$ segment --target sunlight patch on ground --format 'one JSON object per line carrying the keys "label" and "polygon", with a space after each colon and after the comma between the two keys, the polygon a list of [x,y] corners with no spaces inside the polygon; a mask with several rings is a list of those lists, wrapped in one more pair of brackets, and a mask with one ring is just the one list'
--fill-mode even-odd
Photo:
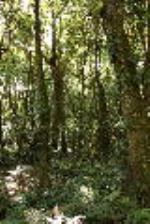
{"label": "sunlight patch on ground", "polygon": [[80,191],[84,198],[84,200],[91,201],[92,200],[94,196],[94,192],[93,192],[92,188],[88,187],[84,185],[83,184],[80,188]]}

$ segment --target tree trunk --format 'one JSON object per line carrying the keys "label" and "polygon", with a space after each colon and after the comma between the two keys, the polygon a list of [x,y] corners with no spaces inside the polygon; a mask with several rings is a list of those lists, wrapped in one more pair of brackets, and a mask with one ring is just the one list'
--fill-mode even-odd
{"label": "tree trunk", "polygon": [[[96,33],[95,40],[95,80],[98,93],[98,112],[97,110],[98,118],[98,122],[97,137],[96,146],[99,156],[100,159],[106,161],[110,158],[110,132],[109,121],[108,110],[107,106],[105,90],[103,85],[100,79],[101,72],[99,66],[99,65],[101,62],[101,40],[98,39],[98,33]],[[98,32],[97,29],[96,32]]]}
{"label": "tree trunk", "polygon": [[48,145],[49,139],[49,127],[50,119],[49,108],[47,92],[46,86],[44,78],[43,65],[43,60],[41,46],[41,31],[40,10],[40,0],[35,0],[35,53],[35,75],[36,97],[36,108],[38,115],[38,123],[37,130],[34,137],[34,141],[33,143],[35,151],[35,161],[34,159],[36,169],[38,170],[37,174],[39,179],[40,185],[45,186],[47,185],[48,179],[48,159],[49,149]]}
{"label": "tree trunk", "polygon": [[0,150],[2,150],[2,144],[3,146],[2,139],[3,141],[2,137],[3,135],[2,124],[2,100],[0,95]]}
{"label": "tree trunk", "polygon": [[61,65],[60,58],[58,58],[57,46],[56,31],[56,20],[54,10],[52,13],[52,56],[50,62],[51,69],[52,71],[52,75],[54,82],[54,107],[53,112],[52,131],[52,145],[53,149],[57,150],[59,145],[60,143],[62,152],[66,153],[67,147],[65,132],[65,119],[64,100],[64,72],[61,68]]}
{"label": "tree trunk", "polygon": [[[117,0],[104,0],[104,9],[102,14],[103,18],[103,26],[107,37],[109,48],[110,57],[113,64],[116,72],[122,79],[124,84],[122,88],[122,105],[123,115],[127,122],[127,137],[129,145],[129,161],[131,168],[132,173],[132,177],[136,186],[137,196],[140,194],[141,203],[148,207],[150,200],[149,196],[150,188],[150,173],[149,175],[150,165],[149,161],[150,155],[149,143],[150,123],[150,119],[147,112],[149,103],[146,96],[141,95],[139,85],[136,78],[139,75],[137,69],[134,58],[129,41],[124,29],[124,23],[123,19],[124,11],[124,2]],[[144,90],[147,84],[145,82]]]}

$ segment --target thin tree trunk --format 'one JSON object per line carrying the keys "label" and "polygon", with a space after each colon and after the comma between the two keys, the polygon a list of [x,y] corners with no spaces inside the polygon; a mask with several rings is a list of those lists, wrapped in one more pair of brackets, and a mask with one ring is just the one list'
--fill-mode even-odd
{"label": "thin tree trunk", "polygon": [[105,90],[103,85],[101,82],[100,78],[101,72],[99,66],[99,65],[101,62],[101,41],[98,40],[98,36],[97,32],[98,32],[96,29],[95,44],[95,80],[98,93],[98,122],[97,137],[96,146],[98,150],[99,156],[100,159],[106,161],[107,161],[110,156],[110,130],[109,123],[108,110],[107,106]]}
{"label": "thin tree trunk", "polygon": [[43,62],[41,46],[41,31],[40,10],[40,0],[35,0],[35,53],[35,84],[37,88],[36,91],[36,107],[38,115],[38,120],[39,124],[37,128],[37,132],[36,132],[34,137],[35,151],[35,165],[37,170],[38,170],[37,174],[40,182],[40,185],[44,187],[48,184],[48,159],[49,149],[48,145],[49,139],[49,125],[50,119],[49,108],[47,92],[46,86],[44,78],[43,66]]}
{"label": "thin tree trunk", "polygon": [[57,48],[56,29],[56,20],[54,11],[52,11],[52,56],[50,62],[52,72],[52,76],[54,81],[54,107],[53,112],[52,131],[52,145],[53,149],[57,150],[59,145],[60,143],[62,152],[66,153],[67,147],[65,132],[65,119],[64,100],[64,71],[61,69],[60,58],[58,58]]}
{"label": "thin tree trunk", "polygon": [[[2,143],[2,138],[3,138],[3,130],[2,130],[2,99],[0,98],[0,151],[2,149],[2,145],[4,144]],[[1,97],[1,96],[0,96]]]}
{"label": "thin tree trunk", "polygon": [[28,81],[27,79],[28,85],[28,95],[29,93],[28,100],[28,105],[30,113],[30,126],[32,131],[34,131],[35,127],[36,127],[35,123],[34,108],[35,92],[35,76],[33,68],[33,55],[31,50],[30,52],[28,52],[29,67],[28,76]]}

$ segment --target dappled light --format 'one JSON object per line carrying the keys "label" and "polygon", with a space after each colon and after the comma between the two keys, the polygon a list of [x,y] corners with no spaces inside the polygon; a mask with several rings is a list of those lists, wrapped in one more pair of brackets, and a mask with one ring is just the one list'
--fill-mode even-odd
{"label": "dappled light", "polygon": [[0,224],[150,224],[150,218],[150,15],[150,0],[135,1],[131,0],[24,0],[0,0]]}

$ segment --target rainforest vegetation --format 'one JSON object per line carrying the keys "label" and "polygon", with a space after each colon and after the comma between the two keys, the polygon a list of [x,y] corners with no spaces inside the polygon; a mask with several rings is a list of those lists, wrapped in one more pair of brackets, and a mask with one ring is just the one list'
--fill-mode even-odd
{"label": "rainforest vegetation", "polygon": [[94,224],[150,224],[150,218],[150,4],[149,0],[0,0],[0,224],[29,224],[46,223],[44,216],[51,217],[53,207],[57,205],[63,214],[69,217],[80,215],[86,216],[85,223]]}

